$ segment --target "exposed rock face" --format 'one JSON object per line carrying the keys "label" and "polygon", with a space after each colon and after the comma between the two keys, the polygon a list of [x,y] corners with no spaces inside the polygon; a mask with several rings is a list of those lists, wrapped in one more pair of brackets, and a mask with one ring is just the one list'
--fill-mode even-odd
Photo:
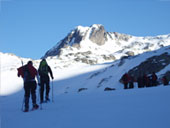
{"label": "exposed rock face", "polygon": [[125,53],[129,56],[134,56],[135,55],[133,51],[129,51]]}
{"label": "exposed rock face", "polygon": [[98,25],[98,27],[92,27],[92,29],[89,39],[93,42],[99,45],[104,45],[107,40],[106,34],[107,36],[107,34],[103,26],[99,25],[101,26]]}
{"label": "exposed rock face", "polygon": [[114,88],[106,87],[104,90],[105,91],[112,91],[117,89]]}
{"label": "exposed rock face", "polygon": [[75,61],[85,63],[91,65],[97,64],[97,60],[85,58],[86,57],[82,58],[78,57],[74,59]]}
{"label": "exposed rock face", "polygon": [[114,32],[114,34],[117,40],[121,40],[128,41],[132,36],[124,34],[119,34],[121,33]]}
{"label": "exposed rock face", "polygon": [[57,44],[59,45],[57,45],[50,50],[46,52],[45,56],[41,58],[47,58],[45,57],[59,55],[61,51],[61,48],[69,46],[72,46],[78,48],[80,47],[79,43],[85,38],[85,36],[77,29],[74,30],[70,33],[62,40]]}
{"label": "exposed rock face", "polygon": [[158,56],[154,56],[150,58],[149,58],[145,61],[143,62],[139,65],[130,70],[128,73],[134,75],[136,77],[140,76],[138,75],[143,75],[144,73],[147,74],[151,74],[152,72],[156,72],[155,73],[160,71],[166,67],[166,66],[170,64],[170,55],[166,52]]}
{"label": "exposed rock face", "polygon": [[84,91],[88,89],[86,88],[82,88],[78,89],[78,92]]}

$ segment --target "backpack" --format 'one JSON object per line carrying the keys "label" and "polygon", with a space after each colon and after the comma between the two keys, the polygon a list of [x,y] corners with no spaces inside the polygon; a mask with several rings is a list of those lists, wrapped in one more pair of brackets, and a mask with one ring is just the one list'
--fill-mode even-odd
{"label": "backpack", "polygon": [[41,66],[40,70],[40,74],[43,75],[48,75],[48,65],[43,65],[45,66]]}
{"label": "backpack", "polygon": [[24,82],[30,81],[32,79],[31,74],[27,66],[25,66],[24,69]]}

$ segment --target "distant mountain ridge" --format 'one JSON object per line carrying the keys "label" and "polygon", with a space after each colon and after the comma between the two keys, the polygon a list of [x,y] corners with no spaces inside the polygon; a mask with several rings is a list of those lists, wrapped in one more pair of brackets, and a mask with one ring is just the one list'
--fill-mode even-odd
{"label": "distant mountain ridge", "polygon": [[56,55],[59,59],[67,61],[67,57],[73,61],[80,61],[83,63],[94,64],[107,62],[111,62],[117,59],[119,59],[125,56],[132,56],[140,54],[145,52],[150,51],[156,50],[162,47],[170,45],[170,34],[166,35],[161,35],[153,37],[136,37],[131,35],[118,33],[116,32],[107,32],[102,24],[95,24],[93,26],[87,27],[78,26],[67,35],[64,39],[57,43],[54,47],[47,51],[43,57],[42,58],[52,57],[56,57]]}

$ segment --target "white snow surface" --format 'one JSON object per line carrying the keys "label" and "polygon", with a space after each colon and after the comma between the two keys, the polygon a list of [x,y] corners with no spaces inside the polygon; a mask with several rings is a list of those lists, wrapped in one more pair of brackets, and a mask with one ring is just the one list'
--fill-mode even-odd
{"label": "white snow surface", "polygon": [[[42,128],[98,128],[114,128],[112,127],[121,128],[170,128],[170,104],[169,100],[170,94],[170,86],[165,87],[161,86],[162,87],[140,89],[126,90],[119,90],[112,92],[98,92],[90,93],[86,92],[80,93],[55,94],[53,103],[51,102],[43,105],[41,110],[31,111],[27,113],[22,113],[21,108],[23,97],[23,91],[17,93],[6,97],[1,97],[1,128],[37,128],[37,127]],[[54,83],[54,88],[59,84]],[[57,91],[55,88],[55,92]]]}
{"label": "white snow surface", "polygon": [[[51,66],[55,79],[50,82],[51,86],[50,97],[52,100],[52,88],[53,86],[54,102],[47,103],[42,105],[42,110],[31,111],[27,113],[21,111],[24,95],[23,84],[23,80],[17,77],[17,68],[21,66],[21,59],[25,65],[31,59],[27,58],[21,58],[11,54],[0,53],[1,64],[0,65],[1,70],[0,97],[0,128],[48,128],[114,128],[170,128],[170,86],[165,86],[161,85],[157,87],[138,89],[135,82],[135,88],[130,90],[124,90],[122,85],[119,81],[120,77],[126,72],[136,66],[150,57],[162,54],[162,53],[166,52],[170,55],[170,46],[167,46],[155,51],[145,52],[137,56],[126,59],[123,65],[119,66],[120,60],[118,59],[114,61],[102,63],[94,65],[89,65],[74,61],[68,58],[62,59],[61,60],[56,57],[47,58],[47,63]],[[158,76],[165,73],[166,71],[170,70],[170,64],[157,74]],[[38,68],[40,60],[33,60],[34,66]],[[115,91],[103,91],[107,87],[115,88]],[[37,103],[39,103],[39,88],[37,85]],[[77,91],[81,88],[85,88],[86,90],[79,92]],[[30,98],[30,109],[32,106]],[[162,39],[165,36],[161,36]],[[104,79],[104,82],[100,82]]]}

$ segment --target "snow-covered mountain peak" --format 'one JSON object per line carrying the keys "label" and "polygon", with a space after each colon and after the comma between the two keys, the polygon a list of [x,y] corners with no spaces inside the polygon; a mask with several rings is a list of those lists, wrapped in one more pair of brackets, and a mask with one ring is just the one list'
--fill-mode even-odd
{"label": "snow-covered mountain peak", "polygon": [[87,26],[85,27],[80,25],[75,28],[74,30],[77,30],[81,32],[87,32],[88,30],[95,29],[99,29],[101,27],[105,27],[103,25],[99,24],[94,24],[90,26],[91,27]]}
{"label": "snow-covered mountain peak", "polygon": [[45,58],[49,56],[53,56],[60,55],[61,51],[61,49],[69,47],[77,48],[78,49],[82,49],[87,48],[94,47],[94,45],[99,46],[101,46],[105,44],[105,43],[108,39],[107,35],[108,35],[104,28],[105,27],[100,24],[93,24],[92,26],[88,27],[78,26],[67,35],[64,39],[59,42],[51,49],[47,51],[43,58]]}
{"label": "snow-covered mountain peak", "polygon": [[62,61],[71,63],[78,62],[90,64],[95,64],[100,63],[111,62],[122,57],[127,56],[131,56],[140,54],[148,51],[152,51],[160,48],[166,46],[170,45],[170,36],[168,35],[161,35],[153,37],[138,37],[120,33],[116,32],[107,32],[102,24],[94,24],[89,27],[78,26],[67,35],[64,39],[57,43],[54,47],[47,51],[43,58],[54,56],[58,57]]}
{"label": "snow-covered mountain peak", "polygon": [[[61,49],[66,48],[69,46],[80,49],[80,48],[87,47],[88,47],[88,45],[93,45],[93,43],[96,43],[98,45],[103,45],[105,43],[105,39],[103,38],[106,34],[106,33],[103,26],[101,25],[95,24],[90,27],[88,27],[78,26],[69,33],[68,34],[64,39],[57,43],[54,47],[47,51],[43,58],[47,58],[49,56],[53,56],[60,55],[61,51]],[[90,44],[89,43],[90,41]]]}
{"label": "snow-covered mountain peak", "polygon": [[88,31],[89,27],[78,26],[71,32],[78,31],[81,33],[86,33],[84,32]]}
{"label": "snow-covered mountain peak", "polygon": [[97,29],[101,27],[103,27],[103,25],[101,24],[94,24],[89,27],[94,28],[96,28]]}

